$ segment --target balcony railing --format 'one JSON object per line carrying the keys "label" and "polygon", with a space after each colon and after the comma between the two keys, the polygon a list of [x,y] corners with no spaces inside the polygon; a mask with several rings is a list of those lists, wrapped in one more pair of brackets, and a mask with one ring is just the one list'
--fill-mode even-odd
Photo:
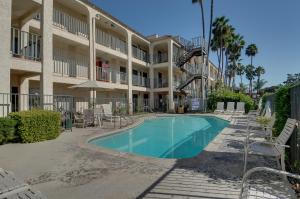
{"label": "balcony railing", "polygon": [[155,78],[154,81],[154,88],[167,88],[168,86],[168,80],[163,78]]}
{"label": "balcony railing", "polygon": [[105,32],[98,28],[96,28],[96,43],[100,44],[117,51],[121,52],[125,54],[127,54],[127,43],[124,41],[112,35]]}
{"label": "balcony railing", "polygon": [[153,54],[153,64],[165,63],[168,62],[168,53],[160,53],[162,54],[155,53],[157,54]]}
{"label": "balcony railing", "polygon": [[40,35],[22,31],[16,28],[11,28],[11,52],[13,56],[38,61],[41,59],[41,55],[40,51],[41,45],[41,37]]}
{"label": "balcony railing", "polygon": [[76,35],[81,36],[85,38],[89,38],[89,27],[88,23],[82,20],[68,14],[64,12],[54,8],[53,11],[53,24],[58,27]]}
{"label": "balcony railing", "polygon": [[73,56],[69,56],[67,52],[61,49],[54,49],[53,52],[53,60],[54,70],[53,72],[62,76],[73,77],[88,78],[88,73],[89,63],[88,56],[80,55],[81,54],[76,54]]}
{"label": "balcony railing", "polygon": [[111,68],[97,67],[96,72],[96,80],[98,81],[102,81],[111,83],[122,84],[126,84],[128,83],[127,78],[127,73],[122,72],[115,70]]}
{"label": "balcony railing", "polygon": [[148,78],[136,75],[133,75],[132,78],[132,84],[135,86],[145,87],[149,88],[150,86],[150,79]]}
{"label": "balcony railing", "polygon": [[145,51],[141,49],[134,46],[132,46],[132,53],[133,57],[142,61],[149,63],[149,56],[148,52]]}

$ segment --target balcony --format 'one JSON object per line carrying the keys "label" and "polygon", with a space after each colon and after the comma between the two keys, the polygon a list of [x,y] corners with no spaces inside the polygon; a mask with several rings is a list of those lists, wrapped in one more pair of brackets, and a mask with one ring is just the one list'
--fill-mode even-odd
{"label": "balcony", "polygon": [[17,57],[36,61],[40,61],[41,57],[41,37],[40,35],[22,31],[16,28],[11,28],[11,52],[14,57]]}
{"label": "balcony", "polygon": [[154,88],[167,88],[168,86],[168,79],[160,78],[155,78],[154,81]]}
{"label": "balcony", "polygon": [[89,63],[88,56],[80,55],[81,54],[76,54],[73,56],[69,56],[67,52],[61,49],[55,49],[53,53],[53,61],[54,69],[53,71],[56,75],[65,77],[84,78],[88,78]]}
{"label": "balcony", "polygon": [[83,37],[87,39],[89,38],[89,26],[87,22],[70,15],[64,12],[54,8],[53,11],[53,25],[63,30],[65,30],[73,34]]}
{"label": "balcony", "polygon": [[97,81],[101,81],[110,83],[121,84],[126,84],[128,83],[127,78],[127,73],[121,72],[117,70],[115,70],[111,68],[97,67],[96,70],[96,79]]}
{"label": "balcony", "polygon": [[150,79],[148,78],[136,75],[133,75],[132,78],[132,82],[133,86],[136,86],[149,88],[150,86]]}
{"label": "balcony", "polygon": [[96,28],[96,43],[107,47],[122,53],[125,54],[127,54],[127,43],[119,38],[105,32],[98,28]]}
{"label": "balcony", "polygon": [[145,52],[147,51],[141,49],[134,46],[132,46],[132,53],[133,57],[139,60],[143,61],[147,63],[149,63],[149,56],[148,52]]}
{"label": "balcony", "polygon": [[153,64],[167,63],[168,61],[168,53],[157,53],[153,54]]}

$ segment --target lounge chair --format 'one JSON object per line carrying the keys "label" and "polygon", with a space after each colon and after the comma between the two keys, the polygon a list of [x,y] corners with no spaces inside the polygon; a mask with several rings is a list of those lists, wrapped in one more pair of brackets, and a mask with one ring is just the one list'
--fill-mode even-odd
{"label": "lounge chair", "polygon": [[[249,139],[247,137],[245,145],[244,167],[244,172],[245,174],[247,168],[247,164],[248,154],[254,154],[268,156],[276,158],[278,166],[279,168],[281,164],[282,171],[283,170],[285,170],[285,161],[284,163],[285,148],[286,148],[290,147],[286,145],[286,144],[293,132],[296,127],[297,123],[296,119],[291,119],[289,118],[286,123],[280,135],[273,141],[274,140],[266,141],[258,141],[251,143],[249,143]],[[281,163],[280,165],[280,161],[281,159]]]}
{"label": "lounge chair", "polygon": [[74,126],[78,128],[78,127],[85,128],[85,122],[84,115],[76,113],[74,115]]}
{"label": "lounge chair", "polygon": [[83,109],[83,114],[85,125],[86,126],[90,126],[94,125],[95,122],[94,111],[93,109],[85,109],[84,111]]}
{"label": "lounge chair", "polygon": [[103,118],[109,120],[112,124],[113,119],[117,118],[118,119],[120,120],[120,116],[114,116],[113,112],[112,111],[112,105],[110,104],[102,104],[101,107],[102,105],[103,113]]}
{"label": "lounge chair", "polygon": [[237,107],[235,111],[236,114],[245,114],[245,103],[243,102],[237,102]]}
{"label": "lounge chair", "polygon": [[224,102],[217,102],[217,107],[215,111],[213,112],[216,113],[224,113]]}
{"label": "lounge chair", "polygon": [[[288,198],[292,198],[296,199],[297,197],[294,190],[291,188],[291,184],[286,181],[285,178],[288,177],[300,180],[300,176],[283,171],[279,170],[277,170],[265,167],[255,167],[257,168],[250,169],[244,176],[242,181],[242,185],[239,197],[241,199],[271,199]],[[269,183],[264,183],[260,181],[256,180],[256,182],[249,178],[253,176],[253,174],[258,173],[258,172],[262,173],[271,177],[283,177],[282,180]]]}
{"label": "lounge chair", "polygon": [[235,110],[234,105],[235,107],[235,102],[228,102],[227,104],[227,108],[225,112],[227,114],[234,114]]}
{"label": "lounge chair", "polygon": [[35,199],[44,199],[47,197],[45,197],[38,191],[33,190],[28,184],[22,182],[17,179],[16,178],[13,173],[0,168],[0,198],[10,199],[14,198],[23,199],[27,198],[26,199],[30,198]]}

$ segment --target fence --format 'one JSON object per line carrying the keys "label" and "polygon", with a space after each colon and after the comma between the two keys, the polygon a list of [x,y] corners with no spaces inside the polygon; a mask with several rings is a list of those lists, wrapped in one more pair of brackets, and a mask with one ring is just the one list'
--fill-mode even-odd
{"label": "fence", "polygon": [[[290,106],[291,115],[287,116],[296,120],[300,121],[300,85],[293,87],[290,90]],[[291,163],[300,162],[300,148],[299,150],[300,144],[300,135],[299,131],[295,131],[292,135],[290,139],[289,143],[291,147],[290,152]],[[276,100],[276,94],[274,94],[266,97],[266,104],[269,103],[272,114],[276,112],[275,106]]]}
{"label": "fence", "polygon": [[15,112],[36,109],[40,109],[53,110],[61,112],[73,112],[71,113],[79,112],[83,113],[83,110],[91,108],[100,108],[100,104],[107,104],[112,103],[112,112],[122,109],[122,112],[126,112],[128,107],[127,99],[123,98],[97,98],[93,99],[88,97],[78,97],[63,95],[50,95],[28,94],[16,94],[0,93],[0,117],[5,117],[11,112]]}
{"label": "fence", "polygon": [[[291,87],[290,94],[291,113],[291,118],[296,119],[299,121],[300,121],[300,85],[292,88]],[[290,143],[291,145],[291,158],[292,162],[296,162],[294,161],[300,162],[300,151],[299,147],[300,143],[300,132],[298,131],[292,135]]]}

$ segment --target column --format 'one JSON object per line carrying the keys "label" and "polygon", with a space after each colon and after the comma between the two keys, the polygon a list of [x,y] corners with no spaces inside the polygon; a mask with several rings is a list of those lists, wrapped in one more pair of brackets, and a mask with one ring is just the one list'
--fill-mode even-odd
{"label": "column", "polygon": [[[95,33],[96,15],[94,12],[90,11],[89,12],[89,51],[89,80],[92,81],[96,81],[96,59],[95,38]],[[97,97],[96,91],[90,91],[89,93],[90,103],[93,104],[95,99],[93,99]]]}
{"label": "column", "polygon": [[150,67],[149,71],[150,85],[150,105],[151,109],[154,109],[154,90],[153,92],[154,86],[154,75],[153,60],[154,51],[154,47],[151,43],[150,45],[150,51],[149,49],[150,55]]}
{"label": "column", "polygon": [[0,81],[0,93],[6,93],[4,94],[0,94],[0,113],[0,117],[5,116],[8,114],[10,108],[9,103],[10,105],[10,96],[7,94],[10,93],[10,77],[11,57],[10,49],[11,35],[11,18],[12,0],[5,0],[0,2],[0,36],[1,40],[0,55],[0,72],[1,76]]}
{"label": "column", "polygon": [[127,97],[128,103],[128,111],[129,115],[132,115],[133,113],[133,107],[132,90],[132,33],[128,31],[127,32],[127,38],[128,56],[127,70],[128,80],[128,93]]}
{"label": "column", "polygon": [[170,40],[168,43],[168,61],[169,65],[168,70],[168,78],[169,94],[168,93],[169,100],[169,112],[175,112],[174,108],[173,91],[173,40]]}
{"label": "column", "polygon": [[42,35],[42,71],[40,81],[40,93],[43,97],[42,98],[43,108],[49,110],[53,109],[53,78],[52,80],[53,74],[52,75],[53,67],[53,33],[52,29],[53,11],[53,0],[43,0],[42,7],[42,19],[41,23]]}
{"label": "column", "polygon": [[22,111],[28,110],[29,94],[28,96],[29,92],[29,78],[25,77],[22,77],[20,80],[20,93],[19,100],[20,102],[19,107],[20,105],[19,110]]}

